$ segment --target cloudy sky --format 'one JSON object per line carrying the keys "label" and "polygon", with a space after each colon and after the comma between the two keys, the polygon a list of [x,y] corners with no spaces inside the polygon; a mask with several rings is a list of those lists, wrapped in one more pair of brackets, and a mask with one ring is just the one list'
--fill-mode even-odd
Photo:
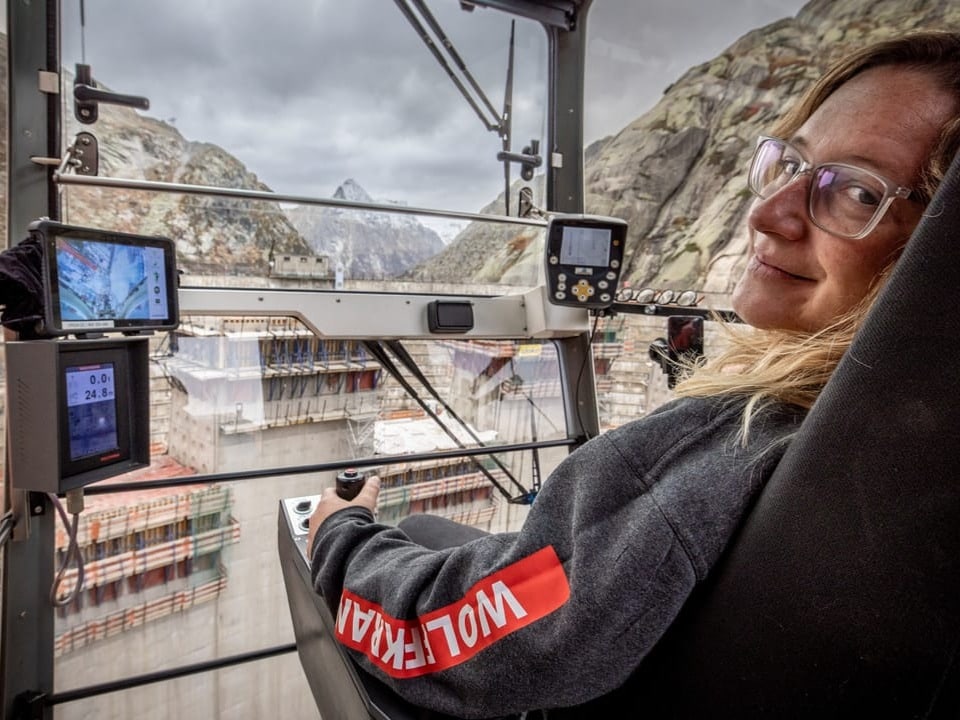
{"label": "cloudy sky", "polygon": [[[79,0],[63,0],[62,61],[68,68],[85,59],[99,82],[119,92],[150,97],[149,115],[172,122],[188,140],[216,143],[238,158],[276,192],[327,197],[346,179],[353,178],[376,199],[402,201],[410,205],[477,212],[503,189],[503,167],[494,159],[501,143],[469,106],[392,0],[85,0],[82,24]],[[589,25],[591,39],[585,122],[587,141],[615,132],[656,103],[665,88],[691,66],[713,57],[746,32],[797,12],[802,0],[595,0]],[[461,10],[458,0],[426,0],[429,7],[498,112],[503,106],[510,16],[492,9]],[[519,21],[517,31],[513,108],[514,151],[544,132],[545,37],[532,21]]]}

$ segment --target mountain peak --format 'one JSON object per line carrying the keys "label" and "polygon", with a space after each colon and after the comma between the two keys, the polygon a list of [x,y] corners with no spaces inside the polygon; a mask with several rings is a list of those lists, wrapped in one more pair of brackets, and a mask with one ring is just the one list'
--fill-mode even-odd
{"label": "mountain peak", "polygon": [[333,196],[336,199],[351,201],[355,202],[372,203],[373,201],[369,194],[354,180],[351,178],[346,180],[338,187]]}

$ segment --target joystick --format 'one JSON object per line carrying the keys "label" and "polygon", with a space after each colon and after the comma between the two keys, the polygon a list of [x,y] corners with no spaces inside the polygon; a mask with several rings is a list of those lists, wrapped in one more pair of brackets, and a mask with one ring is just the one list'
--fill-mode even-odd
{"label": "joystick", "polygon": [[345,470],[337,475],[336,480],[336,492],[339,497],[345,500],[353,500],[363,487],[366,479],[364,474],[355,469],[350,468]]}

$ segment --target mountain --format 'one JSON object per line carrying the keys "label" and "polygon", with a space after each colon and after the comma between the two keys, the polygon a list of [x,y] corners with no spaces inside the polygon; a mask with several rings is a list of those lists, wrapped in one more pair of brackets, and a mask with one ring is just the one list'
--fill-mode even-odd
{"label": "mountain", "polygon": [[[313,251],[292,225],[277,202],[239,200],[192,195],[70,186],[62,197],[62,220],[73,224],[99,226],[133,233],[169,235],[176,243],[179,267],[191,273],[218,274],[244,273],[267,274],[271,253],[309,254]],[[100,140],[100,176],[266,191],[270,190],[234,156],[214,144],[186,140],[174,126],[121,106],[101,104],[95,134]],[[91,127],[78,123],[69,108],[65,114],[68,138]],[[68,73],[67,86],[73,84]]]}
{"label": "mountain", "polygon": [[[937,0],[811,0],[793,17],[747,33],[714,59],[689,70],[667,89],[657,105],[613,136],[594,143],[585,153],[586,212],[623,218],[630,225],[623,279],[634,285],[679,289],[695,287],[707,292],[727,294],[743,268],[747,245],[743,221],[751,199],[744,176],[756,140],[833,60],[852,49],[905,30],[924,28],[960,28],[960,3]],[[455,238],[445,251],[412,271],[411,276],[424,280],[448,281],[466,275],[491,282],[525,279],[538,264],[536,233],[475,222]],[[503,206],[502,196],[489,207]]]}
{"label": "mountain", "polygon": [[[310,246],[315,254],[328,256],[332,267],[342,266],[348,278],[382,279],[396,277],[441,250],[445,246],[439,235],[412,215],[312,206],[298,206],[287,210],[287,215],[293,225]],[[334,192],[333,199],[362,203],[375,202],[355,180],[349,178]]]}
{"label": "mountain", "polygon": [[[751,198],[743,179],[756,136],[767,129],[836,57],[855,47],[911,28],[960,28],[960,2],[937,0],[810,0],[797,15],[747,33],[712,60],[690,69],[668,87],[658,104],[612,136],[597,141],[585,150],[586,212],[620,217],[630,224],[623,279],[633,285],[680,289],[691,287],[722,295],[729,292],[745,261],[746,241],[743,222]],[[539,266],[539,230],[472,222],[446,248],[437,234],[412,216],[300,205],[286,212],[278,203],[112,189],[70,187],[64,193],[63,218],[70,223],[104,225],[129,232],[171,234],[176,242],[181,266],[190,272],[266,274],[271,254],[327,254],[333,266],[342,265],[348,277],[419,279],[424,281],[532,284]],[[101,139],[101,175],[269,191],[240,161],[215,144],[187,141],[172,125],[117,106],[101,105],[97,134]],[[371,201],[357,182],[347,180],[337,189],[337,199]],[[536,206],[543,203],[543,176],[531,182]],[[0,119],[6,132],[6,85],[2,84]],[[503,194],[483,211],[502,214]],[[84,128],[68,115],[68,138]],[[519,197],[520,181],[511,189],[511,198]]]}
{"label": "mountain", "polygon": [[[379,213],[302,205],[286,210],[277,202],[208,197],[190,194],[149,193],[138,190],[69,186],[62,196],[62,221],[135,233],[169,235],[176,242],[179,268],[193,274],[268,274],[270,257],[277,254],[328,255],[332,268],[342,264],[348,277],[376,279],[396,276],[443,248],[441,237],[412,215]],[[271,190],[238,159],[217,145],[186,140],[173,125],[121,106],[101,104],[95,129],[100,142],[100,176],[265,191]],[[333,195],[336,199],[369,203],[374,201],[356,181],[346,180]],[[65,115],[68,138],[91,127],[80,124],[69,111]],[[5,132],[7,95],[6,83],[0,83],[0,130]],[[0,34],[0,64],[6,73],[6,34]],[[0,209],[5,219],[5,192],[0,192]],[[6,145],[0,142],[0,161],[5,161]],[[72,85],[72,75],[64,69],[66,86]]]}

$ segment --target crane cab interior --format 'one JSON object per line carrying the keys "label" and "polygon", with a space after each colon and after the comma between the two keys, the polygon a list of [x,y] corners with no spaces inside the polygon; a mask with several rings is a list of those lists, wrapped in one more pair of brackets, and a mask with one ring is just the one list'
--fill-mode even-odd
{"label": "crane cab interior", "polygon": [[[779,54],[810,32],[847,22],[815,0],[787,19],[745,36],[665,89],[654,110],[635,121],[620,88],[590,95],[610,70],[650,66],[630,28],[646,21],[634,4],[565,0],[469,0],[443,7],[415,0],[351,11],[296,7],[208,16],[201,7],[151,15],[147,3],[121,3],[104,14],[82,0],[27,3],[7,2],[7,251],[0,258],[5,341],[3,588],[0,669],[3,720],[87,717],[274,716],[393,720],[444,717],[410,705],[356,666],[334,639],[329,603],[311,590],[303,524],[318,493],[346,473],[376,472],[385,480],[379,517],[387,523],[427,510],[492,531],[518,528],[551,469],[581,443],[669,399],[683,354],[710,355],[717,319],[736,322],[718,272],[736,270],[742,239],[733,229],[750,195],[732,181],[707,200],[682,186],[683,176],[742,165],[753,137],[777,115],[768,91],[809,81],[800,63]],[[953,310],[960,161],[956,160],[856,340],[711,577],[623,688],[577,708],[530,709],[554,718],[614,717],[624,705],[671,717],[956,717],[960,710],[960,520],[957,314]],[[245,147],[266,174],[296,168],[282,183],[364,156],[409,167],[391,191],[407,186],[418,200],[375,200],[351,179],[326,196],[309,183],[273,189],[222,148],[190,135],[186,112],[195,106],[238,127],[266,113],[277,126]],[[371,71],[365,61],[292,40],[325,21],[395,25],[367,54],[427,59],[438,74],[424,91],[410,59]],[[434,121],[374,125],[387,112],[375,104],[351,116],[345,93],[359,67],[373,90],[434,111]],[[197,74],[212,73],[199,98],[179,84],[173,52],[199,57]],[[283,144],[295,108],[317,125],[293,151]],[[322,107],[295,94],[339,74],[343,81]],[[414,227],[421,245],[398,265],[390,243]],[[468,182],[440,172],[417,188],[439,157],[470,169]],[[769,74],[748,88],[736,73],[763,55]],[[496,198],[479,213],[458,190],[476,184]],[[690,98],[709,99],[736,123],[714,128],[708,108]],[[491,147],[453,132],[478,121]],[[645,171],[623,185],[630,154],[644,158]],[[258,38],[264,52],[238,52],[231,38]],[[317,71],[309,77],[279,62],[287,54]],[[227,80],[212,69],[224,57],[234,64]],[[446,92],[460,104],[455,113],[436,99]],[[395,134],[424,144],[386,143]]]}

